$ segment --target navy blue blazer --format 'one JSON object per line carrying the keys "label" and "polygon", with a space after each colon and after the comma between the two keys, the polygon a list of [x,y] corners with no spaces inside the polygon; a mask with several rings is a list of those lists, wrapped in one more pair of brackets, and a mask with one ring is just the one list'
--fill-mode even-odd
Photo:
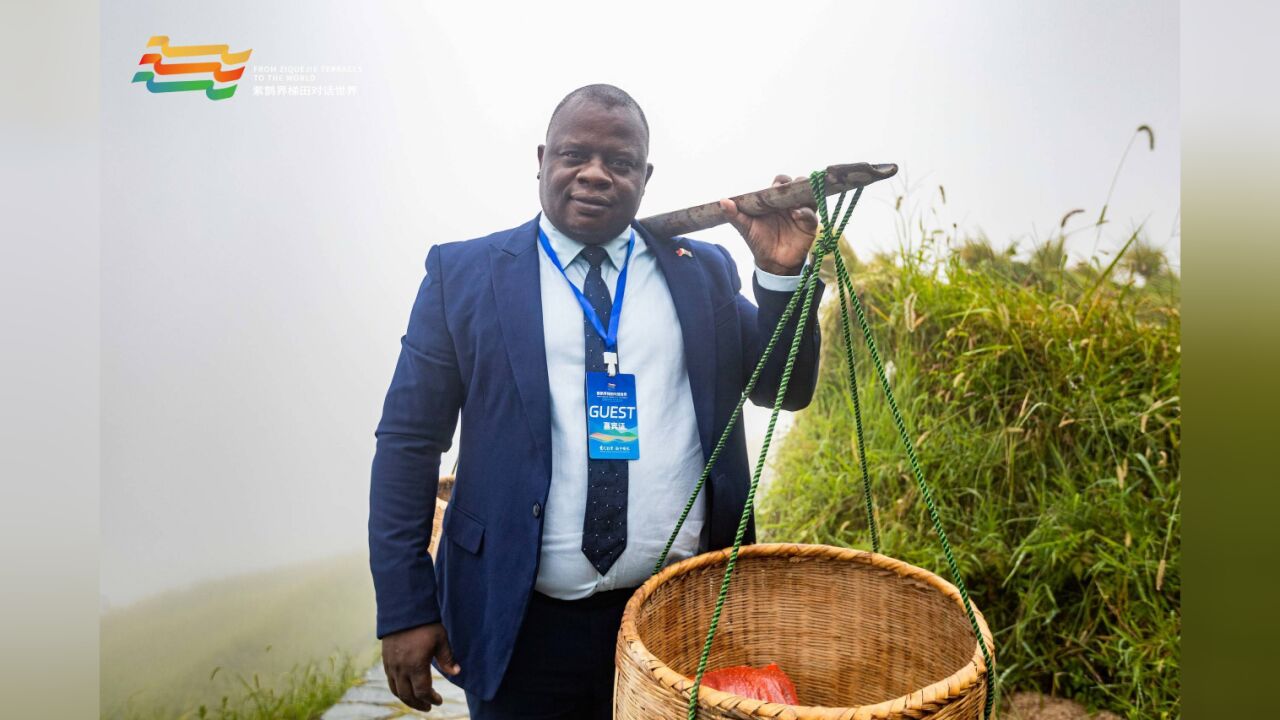
{"label": "navy blue blazer", "polygon": [[[481,238],[431,247],[379,425],[371,479],[369,529],[370,563],[377,597],[377,637],[426,623],[443,622],[462,673],[453,681],[488,700],[494,695],[508,663],[538,569],[543,513],[552,473],[548,373],[545,359],[536,218],[520,226]],[[701,445],[708,458],[791,294],[763,289],[753,281],[758,308],[741,295],[739,274],[727,251],[717,245],[684,238],[656,239],[636,223],[635,228],[652,248],[669,287],[680,322]],[[740,421],[705,485],[707,517],[700,543],[702,551],[730,546],[745,502],[751,469]],[[808,405],[816,383],[820,338],[814,301],[783,407],[792,411]],[[441,454],[450,447],[460,412],[462,425],[458,471],[434,568],[428,552]],[[793,318],[750,399],[760,405],[773,405],[790,338],[799,317]],[[692,258],[675,254],[678,247],[691,251]]]}

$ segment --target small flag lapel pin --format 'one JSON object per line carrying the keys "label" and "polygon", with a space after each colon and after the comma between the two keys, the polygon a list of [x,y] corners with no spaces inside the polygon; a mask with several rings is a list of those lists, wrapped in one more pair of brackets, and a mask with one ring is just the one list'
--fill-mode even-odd
{"label": "small flag lapel pin", "polygon": [[685,248],[681,247],[676,249],[676,255],[680,257],[692,257],[693,255],[691,251]]}

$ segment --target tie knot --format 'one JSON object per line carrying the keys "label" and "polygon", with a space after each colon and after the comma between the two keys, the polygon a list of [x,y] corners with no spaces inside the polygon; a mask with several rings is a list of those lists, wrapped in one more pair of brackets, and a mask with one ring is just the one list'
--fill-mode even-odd
{"label": "tie knot", "polygon": [[589,263],[592,268],[599,268],[608,255],[607,251],[602,247],[595,245],[588,245],[581,250],[580,255]]}

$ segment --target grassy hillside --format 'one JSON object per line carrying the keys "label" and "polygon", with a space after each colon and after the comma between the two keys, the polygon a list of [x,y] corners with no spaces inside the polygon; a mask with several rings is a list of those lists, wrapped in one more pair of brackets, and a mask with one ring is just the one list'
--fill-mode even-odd
{"label": "grassy hillside", "polygon": [[[175,718],[206,703],[213,717],[305,717],[308,704],[326,708],[357,673],[372,661],[376,643],[374,632],[375,605],[366,557],[361,554],[211,582],[160,595],[103,615],[101,626],[101,667],[100,684],[102,717],[112,720],[143,718]],[[216,712],[225,695],[228,699],[227,710]]]}
{"label": "grassy hillside", "polygon": [[[914,249],[858,266],[852,271],[919,454],[970,590],[996,635],[999,669],[1005,689],[1034,689],[1074,698],[1136,719],[1180,716],[1180,324],[1177,280],[1156,250],[1133,240],[1119,259],[1069,266],[1059,237],[1019,261],[981,241],[957,245],[917,243]],[[825,304],[823,362],[819,387],[812,407],[798,415],[777,456],[775,479],[762,501],[760,517],[763,538],[869,548],[837,303]],[[867,443],[866,456],[885,552],[946,575],[945,566],[865,348],[855,343]]]}

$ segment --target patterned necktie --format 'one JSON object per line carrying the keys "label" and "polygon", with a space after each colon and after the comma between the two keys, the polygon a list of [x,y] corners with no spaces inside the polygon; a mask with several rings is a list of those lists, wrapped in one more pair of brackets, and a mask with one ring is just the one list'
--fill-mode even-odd
{"label": "patterned necktie", "polygon": [[[622,553],[626,544],[628,461],[588,459],[588,487],[583,532],[582,551],[599,573],[604,576]],[[590,265],[583,287],[583,293],[597,313],[602,325],[607,326],[612,306],[611,295],[601,273],[601,265],[608,253],[600,246],[586,246],[580,254]],[[603,356],[605,345],[589,320],[584,315],[585,352],[585,369],[589,372],[605,372],[607,368]]]}

